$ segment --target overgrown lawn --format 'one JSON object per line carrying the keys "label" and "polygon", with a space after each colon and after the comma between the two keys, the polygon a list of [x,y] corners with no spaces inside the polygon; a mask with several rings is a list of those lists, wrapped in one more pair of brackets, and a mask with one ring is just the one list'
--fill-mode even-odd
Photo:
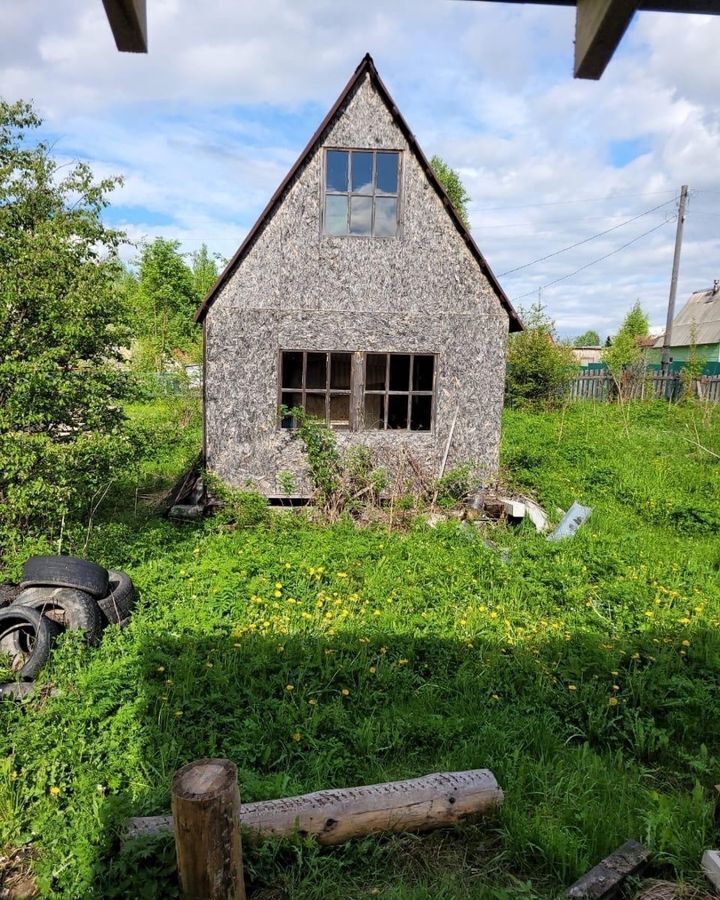
{"label": "overgrown lawn", "polygon": [[[552,545],[528,527],[481,529],[451,520],[431,529],[420,517],[405,530],[312,525],[301,512],[263,513],[249,506],[248,527],[233,530],[217,520],[181,527],[148,515],[135,500],[178,472],[197,448],[197,421],[190,416],[181,433],[164,426],[143,472],[90,533],[87,555],[131,574],[142,594],[131,628],[109,630],[96,651],[66,638],[41,679],[58,687],[59,696],[0,706],[0,845],[32,848],[42,896],[164,898],[176,896],[172,843],[166,838],[119,848],[118,834],[128,816],[167,811],[171,773],[194,757],[226,756],[238,763],[243,801],[454,770],[491,767],[506,793],[499,815],[452,832],[365,840],[326,850],[300,840],[245,847],[246,869],[257,898],[550,898],[630,836],[654,849],[656,870],[695,880],[702,850],[717,843],[711,786],[720,780],[720,458],[720,412],[647,404],[627,407],[576,405],[554,414],[506,413],[503,454],[506,478],[537,496],[554,518],[576,498],[596,510],[574,539]],[[65,550],[79,550],[88,535],[80,528],[65,535]],[[174,406],[160,410],[134,412],[168,424]],[[27,549],[20,547],[6,569],[15,575]],[[507,561],[486,539],[508,551]]]}

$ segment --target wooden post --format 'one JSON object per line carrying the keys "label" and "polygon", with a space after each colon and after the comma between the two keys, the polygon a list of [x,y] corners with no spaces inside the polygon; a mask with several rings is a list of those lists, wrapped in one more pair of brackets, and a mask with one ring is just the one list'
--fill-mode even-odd
{"label": "wooden post", "polygon": [[665,331],[663,342],[661,369],[662,375],[668,375],[669,371],[670,354],[679,268],[682,245],[686,206],[688,194],[688,186],[684,184],[681,188],[673,263]]}
{"label": "wooden post", "polygon": [[245,900],[240,827],[240,797],[235,763],[224,759],[203,759],[187,765],[177,771],[173,777],[171,803],[174,820],[178,872],[182,897],[186,900]]}

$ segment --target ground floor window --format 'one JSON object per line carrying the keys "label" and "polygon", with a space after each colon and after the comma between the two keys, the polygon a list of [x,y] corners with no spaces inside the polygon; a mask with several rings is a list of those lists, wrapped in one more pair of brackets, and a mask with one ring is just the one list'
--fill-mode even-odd
{"label": "ground floor window", "polygon": [[[435,403],[436,355],[427,353],[396,353],[283,350],[280,354],[279,400],[288,409],[299,407],[312,415],[323,419],[334,428],[344,430],[378,430],[431,431],[434,425]],[[290,415],[281,419],[281,427],[291,429],[297,424]]]}

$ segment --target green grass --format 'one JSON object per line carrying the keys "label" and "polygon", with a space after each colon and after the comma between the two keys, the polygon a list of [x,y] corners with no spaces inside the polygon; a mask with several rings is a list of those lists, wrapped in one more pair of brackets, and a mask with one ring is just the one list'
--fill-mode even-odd
{"label": "green grass", "polygon": [[[60,696],[0,706],[0,846],[31,846],[43,896],[163,898],[176,896],[172,843],[165,838],[119,848],[118,834],[127,816],[167,811],[171,773],[192,758],[220,755],[238,763],[243,801],[454,770],[489,766],[507,793],[500,814],[456,831],[358,841],[325,850],[298,839],[245,848],[246,870],[255,898],[462,898],[547,900],[630,836],[653,848],[656,872],[696,880],[702,849],[717,843],[711,786],[720,780],[720,460],[687,439],[720,453],[720,414],[656,404],[628,408],[577,405],[557,414],[506,413],[502,462],[508,479],[535,494],[553,516],[576,499],[596,507],[592,517],[571,541],[551,545],[529,528],[481,530],[451,521],[431,530],[419,519],[405,531],[310,524],[302,514],[279,512],[251,527],[231,530],[217,520],[178,527],[118,501],[91,533],[88,556],[131,573],[141,592],[140,606],[128,631],[110,630],[96,651],[66,638],[42,678],[59,686]],[[170,428],[172,405],[132,412],[166,425],[127,497],[175,476],[196,448],[196,420],[180,435]],[[86,532],[69,530],[66,550],[81,548]],[[509,552],[509,563],[484,542],[487,536]],[[16,573],[22,553],[7,564]]]}

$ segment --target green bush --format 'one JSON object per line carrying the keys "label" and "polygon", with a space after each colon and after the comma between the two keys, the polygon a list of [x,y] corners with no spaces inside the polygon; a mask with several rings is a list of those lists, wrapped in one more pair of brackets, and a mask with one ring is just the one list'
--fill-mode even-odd
{"label": "green bush", "polygon": [[536,305],[522,315],[526,330],[510,336],[507,362],[506,399],[511,406],[530,408],[551,408],[560,405],[569,386],[575,378],[579,367],[570,346],[556,340],[553,322],[549,319],[540,305]]}

